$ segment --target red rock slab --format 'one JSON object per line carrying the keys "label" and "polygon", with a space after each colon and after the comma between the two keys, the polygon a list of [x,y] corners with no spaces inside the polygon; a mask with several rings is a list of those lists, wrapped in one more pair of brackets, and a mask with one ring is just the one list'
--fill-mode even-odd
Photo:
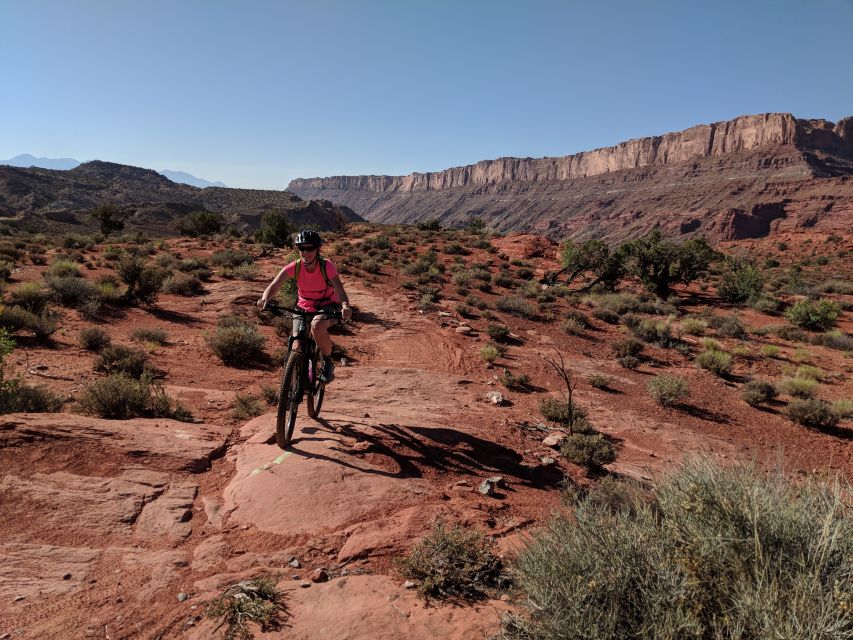
{"label": "red rock slab", "polygon": [[[437,639],[478,640],[491,636],[499,630],[500,616],[508,607],[501,601],[490,601],[470,606],[449,606],[433,602],[428,606],[414,590],[407,590],[394,580],[384,575],[352,575],[303,588],[300,581],[284,580],[277,585],[284,593],[283,600],[287,610],[287,616],[280,630],[265,632],[253,629],[255,639],[322,640],[433,640]],[[186,636],[191,640],[209,639],[214,624],[205,621]]]}
{"label": "red rock slab", "polygon": [[62,547],[57,546],[17,543],[0,544],[0,610],[13,606],[13,599],[23,596],[22,603],[33,604],[29,600],[35,597],[55,596],[67,593],[80,586],[87,577],[102,553],[101,549]]}
{"label": "red rock slab", "polygon": [[212,459],[223,450],[228,428],[210,425],[187,423],[166,419],[107,420],[72,414],[10,414],[0,417],[0,449],[36,442],[53,441],[67,441],[69,447],[105,442],[133,457],[146,458],[152,467],[162,471],[186,471],[197,472],[207,470]]}
{"label": "red rock slab", "polygon": [[402,540],[414,543],[422,533],[424,520],[430,520],[437,516],[440,507],[433,505],[423,505],[404,509],[388,517],[353,525],[344,532],[348,537],[338,554],[338,561],[343,562],[357,558],[387,554],[397,549]]}
{"label": "red rock slab", "polygon": [[[288,451],[283,451],[273,444],[262,444],[263,438],[254,437],[236,448],[236,474],[225,490],[223,512],[228,513],[231,522],[253,525],[265,531],[288,535],[333,530],[390,508],[401,508],[416,501],[415,492],[422,492],[422,481],[398,476],[400,470],[380,467],[349,452],[354,439],[301,416],[297,423],[297,435]],[[270,414],[254,420],[250,425],[270,435],[274,432],[274,416]]]}

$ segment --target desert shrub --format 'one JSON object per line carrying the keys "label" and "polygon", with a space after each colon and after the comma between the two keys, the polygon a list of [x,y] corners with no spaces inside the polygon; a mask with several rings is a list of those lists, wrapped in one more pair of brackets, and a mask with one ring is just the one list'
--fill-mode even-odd
{"label": "desert shrub", "polygon": [[823,334],[817,334],[813,336],[812,343],[819,344],[836,350],[845,351],[853,351],[853,337],[842,333],[838,330],[834,330]]}
{"label": "desert shrub", "polygon": [[598,389],[604,390],[608,389],[611,382],[611,378],[605,375],[601,374],[593,374],[588,377],[588,381],[591,386]]}
{"label": "desert shrub", "polygon": [[367,273],[374,274],[380,273],[381,269],[379,261],[373,258],[363,258],[360,264],[361,268]]}
{"label": "desert shrub", "polygon": [[451,255],[467,255],[471,252],[464,247],[458,242],[450,242],[445,245],[443,249],[444,253]]}
{"label": "desert shrub", "polygon": [[437,218],[431,218],[424,221],[416,223],[416,226],[419,231],[437,231],[442,228],[441,221]]}
{"label": "desert shrub", "polygon": [[704,349],[709,351],[711,350],[722,351],[722,345],[716,340],[707,336],[706,338],[703,338],[701,342]]}
{"label": "desert shrub", "polygon": [[496,303],[496,307],[498,310],[518,316],[531,319],[535,318],[537,313],[534,307],[524,299],[516,296],[508,296],[499,299]]}
{"label": "desert shrub", "polygon": [[79,267],[73,262],[66,260],[55,260],[45,271],[45,277],[52,278],[80,277],[80,272]]}
{"label": "desert shrub", "polygon": [[795,376],[798,378],[818,381],[822,381],[824,375],[822,370],[818,367],[807,365],[802,365],[798,367]]}
{"label": "desert shrub", "polygon": [[263,400],[269,405],[276,405],[278,401],[278,390],[275,386],[271,385],[261,385],[261,393]]}
{"label": "desert shrub", "polygon": [[228,267],[233,268],[243,264],[247,264],[253,262],[253,257],[247,251],[236,249],[228,248],[215,251],[211,257],[211,262],[215,265],[221,267]]}
{"label": "desert shrub", "polygon": [[442,522],[437,522],[429,534],[416,545],[408,555],[398,560],[397,564],[403,576],[416,582],[420,593],[426,598],[447,599],[479,599],[506,583],[506,579],[502,574],[502,565],[500,560],[491,554],[481,533],[456,526],[449,528]]}
{"label": "desert shrub", "polygon": [[751,307],[755,310],[765,314],[774,315],[780,313],[784,307],[784,303],[779,299],[764,295],[752,300]]}
{"label": "desert shrub", "polygon": [[687,334],[701,336],[707,328],[707,323],[697,318],[688,318],[682,321],[681,326],[682,330]]}
{"label": "desert shrub", "polygon": [[778,395],[778,391],[772,383],[761,380],[755,380],[747,383],[741,395],[743,400],[752,406],[757,406],[768,402],[772,400]]}
{"label": "desert shrub", "polygon": [[471,273],[465,270],[455,272],[452,277],[452,282],[456,285],[460,287],[467,287],[470,285],[472,278]]}
{"label": "desert shrub", "polygon": [[616,359],[619,364],[624,368],[631,370],[636,369],[641,364],[641,360],[637,357],[628,355],[629,356],[623,356]]}
{"label": "desert shrub", "polygon": [[259,242],[281,248],[290,246],[292,242],[291,237],[295,230],[287,218],[282,212],[272,211],[263,214],[259,227],[255,233],[255,239]]}
{"label": "desert shrub", "polygon": [[820,293],[832,293],[846,295],[853,295],[853,283],[849,280],[842,280],[834,279],[832,280],[825,281],[815,286],[815,290]]}
{"label": "desert shrub", "polygon": [[24,412],[29,413],[55,413],[61,411],[63,403],[62,399],[44,385],[33,386],[17,381],[12,386],[11,393],[7,393],[8,389],[0,389],[0,413]]}
{"label": "desert shrub", "polygon": [[504,368],[504,370],[498,378],[498,381],[509,390],[522,391],[526,390],[529,383],[529,375],[522,373],[517,375],[512,373],[509,369]]}
{"label": "desert shrub", "polygon": [[12,304],[35,314],[41,314],[46,308],[50,299],[50,295],[39,282],[26,282],[10,292],[10,300]]}
{"label": "desert shrub", "polygon": [[535,535],[516,561],[516,581],[528,603],[528,616],[508,616],[504,623],[504,640],[555,640],[561,638],[842,638],[853,633],[853,619],[838,600],[849,596],[849,574],[853,558],[853,519],[845,495],[847,487],[790,481],[779,474],[763,474],[748,466],[723,467],[707,459],[692,460],[659,483],[652,495],[626,489],[617,500],[601,498],[597,487],[579,498],[571,516],[559,514]]}
{"label": "desert shrub", "polygon": [[39,314],[35,314],[17,306],[0,306],[0,329],[5,329],[10,333],[14,333],[23,329],[30,330],[38,339],[45,339],[54,333],[58,327],[56,316],[48,309]]}
{"label": "desert shrub", "polygon": [[764,345],[761,350],[762,355],[772,358],[777,358],[781,351],[779,347],[775,345]]}
{"label": "desert shrub", "polygon": [[588,422],[587,411],[581,407],[575,402],[572,403],[571,410],[565,399],[559,399],[552,396],[547,396],[539,401],[538,408],[540,413],[546,420],[563,426],[577,432],[588,432],[592,429]]}
{"label": "desert shrub", "polygon": [[814,396],[819,386],[818,382],[814,380],[802,378],[792,378],[784,378],[780,384],[780,390],[787,395],[797,398],[810,398]]}
{"label": "desert shrub", "polygon": [[772,332],[776,334],[781,339],[793,342],[803,342],[808,339],[808,335],[800,329],[789,325],[783,325],[771,327]]}
{"label": "desert shrub", "polygon": [[255,359],[261,355],[266,340],[256,327],[239,317],[225,317],[220,320],[214,332],[205,334],[205,339],[210,349],[226,364],[236,366],[245,364]]}
{"label": "desert shrub", "polygon": [[194,237],[216,233],[220,231],[224,223],[222,216],[215,213],[204,211],[197,211],[186,215],[178,219],[175,224],[176,228],[180,234],[187,236]]}
{"label": "desert shrub", "polygon": [[164,281],[163,287],[163,291],[167,293],[186,296],[192,296],[204,294],[204,288],[200,279],[193,275],[181,272],[178,272],[173,274]]}
{"label": "desert shrub", "polygon": [[785,316],[791,323],[803,329],[818,331],[824,331],[834,326],[841,312],[840,306],[835,302],[825,297],[815,302],[807,300],[802,300],[795,303],[786,311]]}
{"label": "desert shrub", "polygon": [[202,280],[209,278],[212,273],[206,260],[196,257],[192,257],[181,260],[176,266],[179,271],[192,274]]}
{"label": "desert shrub", "polygon": [[520,266],[516,271],[516,276],[523,280],[530,280],[533,278],[534,274],[533,270],[525,266]]}
{"label": "desert shrub", "polygon": [[485,344],[479,351],[481,358],[485,361],[490,363],[496,361],[502,354],[496,345],[492,344]]}
{"label": "desert shrub", "polygon": [[253,635],[248,623],[255,623],[264,632],[278,630],[281,626],[281,614],[284,609],[281,599],[281,593],[276,587],[276,578],[266,577],[243,581],[228,587],[217,597],[206,603],[205,613],[207,617],[219,621],[216,629],[225,627],[224,640],[250,640]]}
{"label": "desert shrub", "polygon": [[669,323],[648,319],[644,319],[630,328],[633,335],[645,342],[652,343],[662,347],[670,347],[674,345],[676,341],[671,332],[671,327]]}
{"label": "desert shrub", "polygon": [[618,359],[626,356],[639,356],[644,349],[644,344],[637,339],[628,337],[626,338],[620,339],[613,343],[611,347],[613,353]]}
{"label": "desert shrub", "polygon": [[463,302],[455,304],[455,310],[461,317],[466,318],[470,318],[474,317],[474,310],[469,306]]}
{"label": "desert shrub", "polygon": [[123,374],[137,380],[150,370],[149,356],[143,351],[119,344],[110,344],[101,349],[94,365],[94,370],[108,374]]}
{"label": "desert shrub", "polygon": [[229,278],[247,280],[253,280],[258,274],[259,269],[257,263],[243,263],[236,266],[223,266],[220,270],[220,275],[225,278]]}
{"label": "desert shrub", "polygon": [[120,373],[115,373],[95,381],[85,389],[79,400],[82,410],[86,413],[109,419],[125,419],[145,415],[149,407],[150,395],[150,382],[136,379]]}
{"label": "desert shrub", "polygon": [[815,398],[809,398],[803,399],[797,398],[790,401],[786,408],[786,413],[790,419],[806,427],[819,430],[826,430],[836,427],[839,421],[839,415],[833,411],[833,407],[827,402],[823,400]]}
{"label": "desert shrub", "polygon": [[504,343],[508,342],[510,332],[509,328],[503,325],[488,323],[486,329],[487,333],[491,339],[498,343]]}
{"label": "desert shrub", "polygon": [[715,328],[718,335],[731,338],[742,339],[746,338],[748,334],[745,328],[738,318],[734,316],[712,316],[711,326]]}
{"label": "desert shrub", "polygon": [[583,313],[575,309],[568,309],[564,314],[564,319],[572,321],[582,328],[585,329],[589,328],[590,326],[588,319]]}
{"label": "desert shrub", "polygon": [[660,375],[653,378],[647,385],[648,393],[653,400],[662,406],[669,407],[676,405],[689,396],[689,387],[686,379],[678,376]]}
{"label": "desert shrub", "polygon": [[167,344],[168,337],[166,331],[161,328],[146,328],[142,327],[134,330],[131,334],[131,339],[137,342],[149,342],[160,346]]}
{"label": "desert shrub", "polygon": [[616,324],[619,322],[620,316],[614,312],[607,309],[599,308],[595,308],[592,313],[593,317],[598,319],[609,324]]}
{"label": "desert shrub", "polygon": [[492,284],[495,286],[505,288],[513,288],[518,285],[517,281],[508,274],[504,272],[500,272],[492,278]]}
{"label": "desert shrub", "polygon": [[87,302],[91,300],[99,298],[99,289],[94,283],[79,277],[67,276],[69,277],[51,277],[46,280],[47,285],[60,304],[67,307],[78,308]]}
{"label": "desert shrub", "polygon": [[98,327],[86,327],[80,330],[78,338],[78,342],[84,349],[95,352],[99,352],[105,347],[111,344],[111,338],[104,330]]}
{"label": "desert shrub", "polygon": [[832,411],[841,419],[850,419],[853,415],[853,400],[849,399],[840,399],[832,403]]}
{"label": "desert shrub", "polygon": [[723,351],[715,350],[708,350],[696,356],[695,361],[696,365],[701,368],[709,371],[720,377],[726,376],[730,371],[732,364],[732,359],[731,355]]}
{"label": "desert shrub", "polygon": [[243,395],[238,393],[233,404],[232,414],[235,419],[241,420],[259,416],[263,413],[263,407],[259,399],[250,394]]}
{"label": "desert shrub", "polygon": [[723,273],[717,291],[721,299],[732,303],[745,302],[758,297],[763,289],[764,279],[760,271],[752,261],[746,258],[730,258],[726,259],[726,268]]}
{"label": "desert shrub", "polygon": [[565,333],[571,335],[584,335],[585,331],[585,326],[573,318],[567,318],[560,323],[560,330]]}
{"label": "desert shrub", "polygon": [[590,470],[597,470],[616,459],[616,451],[612,443],[602,433],[590,433],[579,432],[569,434],[562,442],[560,448],[561,454],[572,463]]}

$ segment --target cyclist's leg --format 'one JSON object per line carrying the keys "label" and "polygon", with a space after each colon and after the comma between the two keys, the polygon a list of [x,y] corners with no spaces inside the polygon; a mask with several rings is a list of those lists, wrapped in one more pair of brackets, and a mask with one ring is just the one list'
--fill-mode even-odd
{"label": "cyclist's leg", "polygon": [[[296,338],[301,332],[305,321],[305,317],[294,315],[292,322],[292,326],[291,337]],[[301,345],[299,340],[293,340],[292,344],[292,348],[297,351],[301,351]]]}
{"label": "cyclist's leg", "polygon": [[324,316],[315,316],[311,325],[311,334],[318,346],[319,351],[324,358],[330,358],[332,350],[332,341],[329,332],[329,327],[333,325],[337,320],[331,319]]}

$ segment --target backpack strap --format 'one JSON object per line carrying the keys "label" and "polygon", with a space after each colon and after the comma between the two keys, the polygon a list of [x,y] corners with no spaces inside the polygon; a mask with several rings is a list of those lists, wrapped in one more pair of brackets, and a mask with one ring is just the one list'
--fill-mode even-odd
{"label": "backpack strap", "polygon": [[302,264],[302,260],[301,258],[296,261],[295,268],[295,270],[293,278],[298,282],[298,280]]}

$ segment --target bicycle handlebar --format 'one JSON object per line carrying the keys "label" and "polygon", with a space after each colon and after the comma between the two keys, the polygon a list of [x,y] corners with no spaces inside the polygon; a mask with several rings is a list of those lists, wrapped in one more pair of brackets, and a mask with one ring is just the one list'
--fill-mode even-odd
{"label": "bicycle handlebar", "polygon": [[320,315],[324,315],[331,318],[342,319],[342,315],[341,311],[319,311],[313,312],[297,308],[290,308],[281,306],[273,300],[264,307],[263,311],[269,311],[276,315],[285,313],[289,313],[306,317],[311,317]]}

